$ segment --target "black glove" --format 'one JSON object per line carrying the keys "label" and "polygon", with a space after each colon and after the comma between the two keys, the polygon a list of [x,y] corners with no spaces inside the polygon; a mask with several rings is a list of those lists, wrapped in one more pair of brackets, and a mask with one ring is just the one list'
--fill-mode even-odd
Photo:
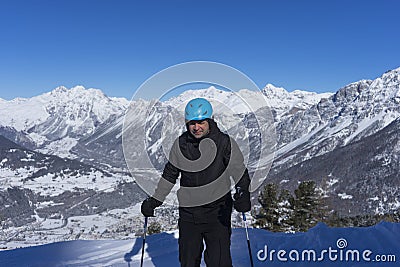
{"label": "black glove", "polygon": [[146,217],[154,217],[154,212],[155,208],[159,207],[162,203],[162,202],[152,197],[148,197],[148,198],[144,200],[141,206],[141,213]]}
{"label": "black glove", "polygon": [[234,207],[236,211],[241,212],[246,212],[251,210],[250,194],[248,190],[243,189],[239,187],[237,187],[236,190],[236,192],[233,197],[234,197]]}

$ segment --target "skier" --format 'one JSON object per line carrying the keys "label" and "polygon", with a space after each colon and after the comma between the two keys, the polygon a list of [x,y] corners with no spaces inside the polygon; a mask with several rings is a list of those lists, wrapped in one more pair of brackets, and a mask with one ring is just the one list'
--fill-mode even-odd
{"label": "skier", "polygon": [[[216,200],[212,200],[214,190],[208,190],[209,196],[202,193],[202,197],[210,197],[211,202],[195,206],[183,205],[181,199],[197,198],[189,192],[186,198],[178,190],[179,208],[179,219],[178,223],[179,231],[179,260],[182,267],[200,267],[204,240],[206,247],[204,254],[205,263],[209,267],[232,267],[232,261],[230,252],[231,220],[232,206],[239,212],[248,212],[251,208],[249,188],[250,180],[247,169],[244,165],[242,153],[232,162],[234,145],[238,148],[236,143],[226,134],[220,131],[212,116],[213,109],[209,101],[203,98],[194,98],[186,105],[185,114],[186,130],[175,142],[183,155],[188,160],[195,161],[202,157],[199,147],[202,140],[209,138],[216,144],[216,153],[203,153],[213,155],[213,160],[206,168],[198,170],[187,170],[181,167],[170,158],[164,168],[163,173],[154,195],[144,200],[141,207],[142,214],[146,217],[152,217],[156,207],[160,206],[180,175],[180,186],[190,188],[204,186],[224,177],[225,171],[231,168],[227,178],[223,178],[228,185],[223,193]],[[231,177],[236,181],[234,199],[233,201],[230,190]]]}

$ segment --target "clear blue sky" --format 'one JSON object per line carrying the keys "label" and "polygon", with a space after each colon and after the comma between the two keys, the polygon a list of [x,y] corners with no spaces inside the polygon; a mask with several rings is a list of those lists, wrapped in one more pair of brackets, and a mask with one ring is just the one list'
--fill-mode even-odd
{"label": "clear blue sky", "polygon": [[165,68],[180,63],[196,60],[214,61],[229,65],[245,73],[261,88],[268,83],[283,87],[290,91],[297,89],[319,92],[332,92],[349,83],[363,79],[374,79],[390,69],[400,67],[400,1],[394,0],[352,0],[311,1],[303,0],[281,1],[187,0],[132,1],[112,0],[0,0],[0,98],[31,97],[51,90],[60,85],[71,87],[77,85],[102,89],[107,95],[131,98],[135,89],[152,75]]}

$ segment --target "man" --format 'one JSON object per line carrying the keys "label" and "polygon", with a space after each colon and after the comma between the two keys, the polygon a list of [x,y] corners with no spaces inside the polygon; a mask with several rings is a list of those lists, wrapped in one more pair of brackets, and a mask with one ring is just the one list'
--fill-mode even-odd
{"label": "man", "polygon": [[[179,206],[179,260],[182,267],[199,267],[203,250],[203,239],[206,245],[204,256],[205,263],[209,267],[232,267],[232,263],[230,251],[231,221],[232,205],[239,212],[247,212],[251,209],[249,188],[250,180],[247,170],[243,163],[243,157],[235,142],[226,134],[221,132],[216,123],[212,118],[213,109],[209,101],[203,98],[197,98],[190,101],[186,106],[185,111],[186,131],[179,137],[175,143],[177,149],[172,148],[169,160],[164,169],[161,179],[153,196],[146,199],[142,204],[141,211],[145,217],[154,216],[154,209],[160,206],[180,175],[180,188],[178,192]],[[233,202],[230,190],[231,178],[235,181],[236,191]],[[189,160],[192,164],[182,165],[181,161]],[[198,168],[193,165],[201,165],[208,161],[207,166]],[[213,141],[207,147],[205,140]],[[183,155],[183,159],[179,160],[179,153]],[[200,187],[200,192],[195,190]]]}

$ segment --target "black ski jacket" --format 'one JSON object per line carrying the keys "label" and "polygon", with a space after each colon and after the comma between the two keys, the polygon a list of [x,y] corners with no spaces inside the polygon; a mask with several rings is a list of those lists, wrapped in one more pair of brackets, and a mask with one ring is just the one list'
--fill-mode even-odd
{"label": "black ski jacket", "polygon": [[[189,160],[193,161],[199,159],[201,155],[199,148],[200,141],[205,138],[209,138],[215,143],[217,152],[215,157],[211,164],[203,170],[193,172],[181,169],[175,166],[169,161],[165,166],[162,177],[170,183],[175,184],[180,174],[180,187],[197,187],[206,185],[218,179],[226,170],[231,158],[231,140],[227,134],[221,132],[214,120],[208,119],[210,132],[201,139],[194,138],[189,131],[184,132],[178,139],[180,151]],[[233,199],[232,201],[231,192],[227,190],[225,195],[209,203],[203,205],[186,207],[181,205],[179,209],[180,219],[184,221],[195,223],[209,223],[218,221],[230,226],[230,221]],[[228,176],[225,177],[223,182],[228,189],[232,187],[230,178],[237,182],[235,188],[239,187],[243,190],[248,190],[250,181],[247,169],[244,166],[242,153],[240,153],[239,161],[236,157],[236,162],[230,164]],[[171,188],[170,186],[167,190],[161,188],[160,183],[155,193],[159,196],[162,195],[163,200]],[[178,199],[180,199],[179,190],[178,191]],[[234,177],[240,175],[242,177]]]}

